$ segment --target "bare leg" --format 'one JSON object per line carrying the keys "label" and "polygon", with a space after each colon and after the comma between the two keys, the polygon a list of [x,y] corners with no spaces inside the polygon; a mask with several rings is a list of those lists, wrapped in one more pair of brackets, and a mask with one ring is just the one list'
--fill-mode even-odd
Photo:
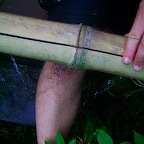
{"label": "bare leg", "polygon": [[54,143],[55,139],[56,132],[59,131],[65,136],[66,136],[69,130],[76,115],[80,100],[81,96],[81,85],[84,75],[85,71],[75,71],[64,66],[48,62],[46,62],[42,70],[38,83],[36,97],[36,122],[37,130],[38,144],[44,144],[45,139]]}

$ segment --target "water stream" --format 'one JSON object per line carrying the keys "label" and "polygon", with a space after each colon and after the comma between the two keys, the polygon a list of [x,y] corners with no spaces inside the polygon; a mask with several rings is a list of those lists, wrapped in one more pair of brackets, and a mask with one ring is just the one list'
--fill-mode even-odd
{"label": "water stream", "polygon": [[0,62],[0,119],[13,122],[25,124],[34,124],[35,122],[35,93],[37,80],[40,72],[40,69],[38,68],[28,66],[20,65],[22,64],[17,64],[15,59],[12,55],[11,58],[12,62]]}

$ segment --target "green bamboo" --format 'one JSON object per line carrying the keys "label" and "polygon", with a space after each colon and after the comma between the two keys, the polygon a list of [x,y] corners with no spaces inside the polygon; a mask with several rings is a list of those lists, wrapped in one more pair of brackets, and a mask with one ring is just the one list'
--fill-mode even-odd
{"label": "green bamboo", "polygon": [[12,55],[16,55],[17,56],[29,58],[39,60],[46,61],[50,61],[63,64],[65,65],[69,65],[73,60],[74,54],[75,56],[76,49],[69,46],[65,46],[49,43],[44,42],[36,41],[14,37],[4,35],[0,35],[0,52]]}
{"label": "green bamboo", "polygon": [[136,71],[132,68],[132,64],[130,65],[124,65],[122,62],[122,55],[124,46],[126,39],[125,37],[111,34],[99,31],[90,27],[81,25],[74,25],[45,21],[4,13],[0,13],[0,52],[12,55],[45,61],[49,61],[58,63],[66,65],[76,69],[94,70],[108,73],[118,75],[144,80],[144,70],[140,71]]}

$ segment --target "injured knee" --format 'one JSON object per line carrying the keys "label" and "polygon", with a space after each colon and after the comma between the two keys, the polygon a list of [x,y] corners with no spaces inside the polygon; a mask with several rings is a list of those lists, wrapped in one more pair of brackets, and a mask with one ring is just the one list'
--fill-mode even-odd
{"label": "injured knee", "polygon": [[66,66],[58,64],[54,64],[51,70],[51,75],[52,73],[54,77],[60,81],[63,81],[69,78],[74,74],[74,70]]}

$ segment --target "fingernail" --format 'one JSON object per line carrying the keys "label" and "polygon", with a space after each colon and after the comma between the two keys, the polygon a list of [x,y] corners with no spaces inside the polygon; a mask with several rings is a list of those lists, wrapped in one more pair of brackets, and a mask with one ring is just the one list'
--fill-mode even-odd
{"label": "fingernail", "polygon": [[141,67],[143,66],[135,65],[133,66],[135,70],[139,71],[143,68]]}
{"label": "fingernail", "polygon": [[130,64],[131,62],[131,60],[127,57],[124,58],[124,63],[126,64]]}

